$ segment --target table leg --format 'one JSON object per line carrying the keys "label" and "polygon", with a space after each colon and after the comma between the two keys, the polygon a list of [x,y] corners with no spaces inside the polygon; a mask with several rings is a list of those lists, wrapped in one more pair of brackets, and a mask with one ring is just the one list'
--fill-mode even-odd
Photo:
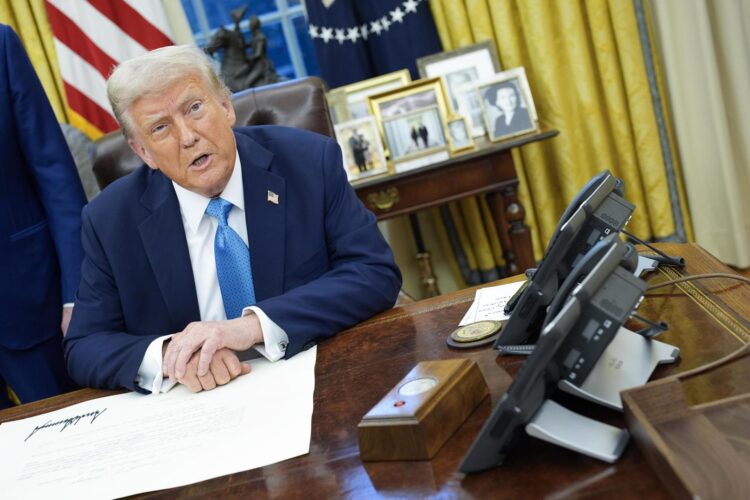
{"label": "table leg", "polygon": [[416,256],[423,292],[426,298],[438,296],[440,293],[431,260],[431,255],[425,248],[418,219],[416,214],[410,214],[409,217],[411,228],[415,239],[417,250]]}
{"label": "table leg", "polygon": [[492,192],[487,195],[487,200],[494,216],[499,238],[506,262],[506,271],[508,275],[516,275],[536,266],[534,257],[529,228],[524,224],[525,214],[525,209],[518,199],[516,186],[503,188],[502,192]]}
{"label": "table leg", "polygon": [[440,291],[437,284],[437,279],[434,273],[431,260],[431,256],[429,252],[419,252],[416,256],[418,263],[420,277],[424,295],[426,298],[433,297],[440,295]]}

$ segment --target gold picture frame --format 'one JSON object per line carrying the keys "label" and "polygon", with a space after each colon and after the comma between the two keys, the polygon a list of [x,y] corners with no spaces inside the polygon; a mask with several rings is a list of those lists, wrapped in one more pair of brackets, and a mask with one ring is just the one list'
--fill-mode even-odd
{"label": "gold picture frame", "polygon": [[440,77],[444,78],[444,84],[450,109],[454,114],[467,116],[471,125],[472,136],[477,137],[485,135],[485,130],[481,104],[473,84],[490,78],[502,70],[494,45],[491,41],[484,41],[472,45],[463,47],[450,51],[434,54],[417,59],[417,64],[420,77],[429,78]]}
{"label": "gold picture frame", "polygon": [[332,119],[335,124],[349,121],[369,115],[368,97],[408,85],[412,81],[408,68],[397,71],[333,89],[326,94]]}
{"label": "gold picture frame", "polygon": [[490,141],[497,142],[539,131],[539,122],[528,81],[523,66],[500,72],[492,78],[477,83],[475,87],[480,97],[487,131]]}
{"label": "gold picture frame", "polygon": [[381,175],[388,173],[388,166],[385,156],[379,129],[374,117],[370,115],[334,125],[337,140],[342,150],[344,166],[347,173],[348,180],[353,184],[363,179]]}
{"label": "gold picture frame", "polygon": [[447,155],[449,147],[446,131],[446,118],[448,114],[445,91],[440,78],[418,80],[404,87],[368,97],[370,112],[376,119],[393,164],[424,157],[436,161]]}
{"label": "gold picture frame", "polygon": [[473,139],[469,122],[465,116],[461,115],[455,115],[449,117],[446,121],[448,134],[449,150],[452,155],[467,152],[477,149]]}

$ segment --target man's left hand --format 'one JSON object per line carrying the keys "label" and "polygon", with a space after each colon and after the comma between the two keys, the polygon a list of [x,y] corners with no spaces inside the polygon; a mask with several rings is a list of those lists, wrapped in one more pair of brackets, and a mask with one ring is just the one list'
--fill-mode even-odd
{"label": "man's left hand", "polygon": [[167,346],[163,359],[163,370],[166,375],[175,380],[180,380],[185,374],[187,364],[194,353],[200,350],[197,374],[200,377],[207,374],[213,356],[219,349],[226,348],[236,351],[243,351],[258,343],[264,342],[259,320],[255,314],[251,314],[231,320],[219,321],[206,321],[190,323],[183,331],[174,335]]}
{"label": "man's left hand", "polygon": [[187,365],[185,375],[178,381],[184,385],[192,392],[198,392],[206,390],[211,390],[218,386],[226,384],[239,376],[249,373],[252,370],[248,364],[241,363],[234,352],[228,349],[221,349],[216,352],[211,361],[209,370],[204,376],[197,376],[198,354],[193,355]]}

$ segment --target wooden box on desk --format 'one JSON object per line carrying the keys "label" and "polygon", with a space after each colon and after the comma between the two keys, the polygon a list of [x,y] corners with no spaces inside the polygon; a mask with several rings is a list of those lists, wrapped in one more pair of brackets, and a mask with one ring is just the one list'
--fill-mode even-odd
{"label": "wooden box on desk", "polygon": [[[680,380],[673,378],[665,378],[621,393],[626,421],[640,449],[664,484],[676,498],[750,498],[750,444],[750,392],[695,406],[688,405]],[[704,384],[703,388],[711,388],[711,384]]]}
{"label": "wooden box on desk", "polygon": [[476,363],[468,358],[420,362],[376,405],[365,415],[358,426],[360,455],[364,461],[394,460],[426,460],[432,458],[447,440],[489,393],[486,383]]}

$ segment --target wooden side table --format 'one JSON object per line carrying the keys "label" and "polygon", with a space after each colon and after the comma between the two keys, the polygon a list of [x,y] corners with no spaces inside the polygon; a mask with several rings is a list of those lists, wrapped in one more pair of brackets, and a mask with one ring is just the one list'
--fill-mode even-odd
{"label": "wooden side table", "polygon": [[472,196],[487,194],[487,200],[492,211],[506,263],[505,275],[514,275],[535,266],[535,262],[529,229],[524,223],[525,211],[517,196],[518,179],[513,163],[511,149],[516,147],[557,136],[558,130],[549,130],[500,143],[486,144],[475,151],[440,162],[393,175],[368,179],[354,185],[357,194],[366,206],[381,220],[414,213],[421,210]]}

